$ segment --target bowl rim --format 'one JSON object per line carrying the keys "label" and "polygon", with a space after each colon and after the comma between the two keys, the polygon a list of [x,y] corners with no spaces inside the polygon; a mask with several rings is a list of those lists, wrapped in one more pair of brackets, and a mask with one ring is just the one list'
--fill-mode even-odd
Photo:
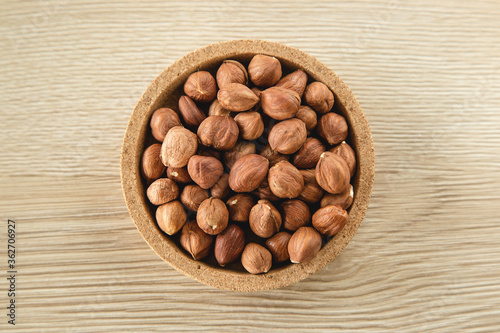
{"label": "bowl rim", "polygon": [[[187,54],[166,68],[148,87],[135,107],[128,124],[122,146],[120,165],[122,186],[128,210],[138,230],[146,242],[160,257],[178,271],[202,283],[221,289],[246,292],[276,289],[293,284],[317,272],[336,257],[347,245],[358,229],[367,211],[374,181],[375,159],[374,147],[369,125],[360,105],[346,84],[330,69],[316,58],[297,49],[280,43],[262,40],[241,39],[214,43],[196,50]],[[176,82],[179,77],[191,73],[208,63],[250,54],[266,54],[288,62],[297,68],[301,68],[311,77],[326,84],[334,93],[336,102],[341,104],[350,129],[353,133],[352,138],[357,156],[356,189],[353,203],[350,209],[350,219],[344,228],[328,242],[313,259],[301,264],[293,264],[269,271],[266,275],[255,275],[214,267],[200,261],[196,261],[187,256],[173,241],[160,231],[153,218],[145,198],[145,192],[140,173],[140,163],[144,142],[140,140],[148,129],[150,116],[167,88]]]}

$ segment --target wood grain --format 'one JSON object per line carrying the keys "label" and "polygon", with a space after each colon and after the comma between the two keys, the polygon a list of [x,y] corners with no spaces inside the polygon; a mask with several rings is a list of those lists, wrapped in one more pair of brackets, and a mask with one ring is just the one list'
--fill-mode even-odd
{"label": "wood grain", "polygon": [[[0,217],[18,222],[18,306],[16,331],[32,332],[273,331],[317,331],[500,332],[500,119],[500,7],[497,1],[423,1],[322,1],[231,1],[109,2],[55,0],[51,1],[5,1],[0,12],[0,143]],[[220,291],[191,280],[166,265],[145,244],[128,215],[122,195],[119,174],[119,156],[123,135],[132,109],[149,83],[167,66],[189,51],[214,42],[239,38],[262,38],[296,47],[320,59],[345,81],[362,105],[372,129],[377,157],[375,186],[368,214],[352,242],[336,260],[308,279],[282,290],[248,294]],[[1,284],[1,308],[7,305],[5,280]],[[2,227],[0,248],[6,249],[6,228]],[[3,309],[0,330],[9,329]]]}

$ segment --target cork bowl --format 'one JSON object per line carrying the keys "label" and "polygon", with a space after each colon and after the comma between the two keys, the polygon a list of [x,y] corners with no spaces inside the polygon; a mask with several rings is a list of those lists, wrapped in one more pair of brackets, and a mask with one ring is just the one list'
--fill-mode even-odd
{"label": "cork bowl", "polygon": [[[317,272],[335,258],[346,246],[355,234],[365,215],[368,206],[374,179],[374,151],[372,138],[368,123],[358,102],[350,90],[336,74],[315,58],[299,50],[277,43],[258,40],[237,40],[213,44],[197,50],[184,56],[165,70],[150,84],[133,111],[125,135],[121,156],[121,178],[125,199],[131,216],[143,238],[159,256],[177,270],[194,279],[211,286],[223,289],[237,291],[254,291],[275,289],[295,283]],[[315,258],[300,264],[287,264],[272,268],[267,274],[257,275],[248,274],[239,263],[221,269],[213,262],[194,261],[179,245],[178,235],[171,237],[163,233],[156,224],[154,207],[149,204],[145,191],[147,185],[140,172],[140,160],[145,147],[154,142],[148,125],[152,114],[159,107],[169,107],[178,111],[177,101],[182,94],[183,83],[192,72],[199,70],[207,70],[214,73],[224,59],[236,59],[247,65],[250,60],[255,54],[264,54],[276,57],[281,61],[285,73],[299,68],[305,71],[311,79],[325,83],[335,94],[334,110],[345,117],[349,126],[349,136],[347,140],[356,152],[357,160],[357,169],[351,182],[354,188],[354,201],[349,210],[350,220],[342,230],[325,244]]]}

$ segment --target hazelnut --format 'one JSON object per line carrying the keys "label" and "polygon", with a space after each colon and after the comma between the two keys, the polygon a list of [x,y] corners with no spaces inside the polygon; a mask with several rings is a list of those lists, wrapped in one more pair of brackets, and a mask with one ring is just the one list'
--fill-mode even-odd
{"label": "hazelnut", "polygon": [[278,232],[281,226],[282,222],[281,216],[278,210],[267,200],[259,200],[257,204],[251,209],[249,216],[249,224],[252,231],[258,236],[264,238],[268,238]]}
{"label": "hazelnut", "polygon": [[169,130],[161,147],[161,158],[164,165],[170,167],[182,167],[186,166],[190,158],[195,154],[198,147],[198,139],[196,134],[181,126],[176,126]]}
{"label": "hazelnut", "polygon": [[313,137],[309,137],[298,151],[295,155],[293,159],[293,164],[298,168],[308,169],[309,168],[314,168],[319,160],[321,154],[326,150],[325,146],[321,142],[321,141]]}
{"label": "hazelnut", "polygon": [[176,233],[185,225],[187,216],[185,211],[181,203],[176,200],[164,204],[158,207],[156,211],[156,220],[160,229],[169,235],[173,235]]}
{"label": "hazelnut", "polygon": [[267,179],[266,177],[261,183],[257,189],[252,192],[253,193],[263,200],[276,201],[280,200],[279,196],[278,198],[271,190]]}
{"label": "hazelnut", "polygon": [[276,86],[292,90],[296,92],[301,98],[303,94],[308,80],[307,74],[301,70],[296,70],[282,78],[277,82]]}
{"label": "hazelnut", "polygon": [[197,133],[200,140],[205,146],[214,148],[220,150],[229,150],[234,146],[238,138],[239,132],[238,126],[233,118],[229,116],[209,116],[199,125]]}
{"label": "hazelnut", "polygon": [[206,233],[212,235],[216,235],[220,233],[227,227],[229,218],[229,214],[225,204],[222,200],[215,198],[210,197],[202,202],[199,207],[197,213],[196,219],[199,227]]}
{"label": "hazelnut", "polygon": [[325,84],[316,81],[309,84],[306,88],[304,92],[304,98],[307,104],[314,109],[317,113],[325,113],[329,112],[332,108],[334,104],[334,95]]}
{"label": "hazelnut", "polygon": [[194,182],[204,189],[208,189],[211,187],[219,180],[223,173],[223,166],[220,161],[213,157],[201,156],[197,155],[193,155],[189,160],[187,169],[190,176]]}
{"label": "hazelnut", "polygon": [[291,154],[297,152],[305,142],[307,138],[307,131],[304,123],[300,119],[292,118],[294,119],[285,120],[278,123],[271,128],[268,139],[271,148],[276,151],[283,154]]}
{"label": "hazelnut", "polygon": [[281,161],[288,161],[288,156],[280,153],[276,151],[272,150],[271,146],[268,144],[261,150],[260,155],[265,157],[269,160],[270,164],[270,166],[274,166],[277,163]]}
{"label": "hazelnut", "polygon": [[251,154],[239,158],[234,164],[229,174],[229,185],[234,192],[250,192],[258,187],[267,174],[269,165],[269,161],[262,156],[255,154]]}
{"label": "hazelnut", "polygon": [[213,157],[219,160],[221,159],[221,152],[211,148],[201,145],[199,145],[198,148],[196,155],[211,157]]}
{"label": "hazelnut", "polygon": [[291,231],[295,231],[301,227],[309,223],[311,219],[311,216],[309,208],[306,203],[300,200],[294,199],[292,200],[287,200],[281,204],[281,211],[283,224],[284,228]]}
{"label": "hazelnut", "polygon": [[225,60],[219,68],[216,75],[217,84],[221,89],[226,86],[232,83],[239,83],[244,85],[248,85],[248,75],[247,71],[243,65],[239,62],[234,60]]}
{"label": "hazelnut", "polygon": [[334,205],[339,206],[343,209],[346,210],[352,205],[354,192],[353,190],[353,186],[351,184],[347,189],[340,193],[336,194],[334,194],[326,193],[321,200],[321,204],[320,202],[321,207],[324,207],[330,205]]}
{"label": "hazelnut", "polygon": [[304,185],[303,177],[297,168],[290,163],[286,161],[281,161],[269,169],[268,180],[270,189],[277,197],[282,198],[295,198],[299,196],[303,189]]}
{"label": "hazelnut", "polygon": [[211,116],[228,116],[232,113],[230,111],[226,110],[221,106],[219,101],[217,100],[219,99],[215,99],[211,104],[209,108],[208,115]]}
{"label": "hazelnut", "polygon": [[317,115],[315,111],[309,107],[307,106],[300,106],[299,109],[296,114],[296,118],[297,118],[301,120],[306,124],[306,128],[308,132],[310,132],[316,127],[317,123]]}
{"label": "hazelnut", "polygon": [[210,250],[213,241],[213,237],[207,234],[201,230],[195,221],[191,221],[186,224],[182,229],[180,237],[180,243],[183,248],[189,253],[190,253],[194,260],[200,260],[207,256]]}
{"label": "hazelnut", "polygon": [[356,156],[354,151],[345,141],[341,143],[341,144],[334,147],[329,150],[331,152],[338,155],[344,159],[347,163],[349,167],[351,179],[354,174],[356,169]]}
{"label": "hazelnut", "polygon": [[248,243],[245,247],[242,253],[241,260],[243,266],[249,273],[254,274],[267,273],[270,269],[272,265],[272,256],[270,252],[264,247],[255,243]]}
{"label": "hazelnut", "polygon": [[167,178],[160,178],[155,181],[148,187],[147,192],[147,196],[150,202],[155,205],[161,205],[165,203],[169,202],[177,198],[179,194],[179,190],[177,184],[173,181]]}
{"label": "hazelnut", "polygon": [[322,197],[324,192],[322,188],[317,184],[315,173],[315,169],[302,169],[299,170],[303,177],[304,181],[304,187],[299,197],[299,199],[307,203],[315,203],[319,201]]}
{"label": "hazelnut", "polygon": [[189,76],[184,85],[184,93],[191,98],[196,101],[201,102],[211,102],[215,98],[217,91],[217,87],[216,82],[214,78],[209,72],[205,71],[200,71],[193,73]]}
{"label": "hazelnut", "polygon": [[245,235],[243,231],[239,226],[233,224],[228,226],[225,230],[218,234],[215,243],[214,251],[215,257],[220,266],[224,266],[231,262],[235,260],[239,257],[245,246]]}
{"label": "hazelnut", "polygon": [[319,121],[317,126],[317,130],[318,134],[322,137],[331,145],[337,144],[343,141],[347,138],[348,132],[348,127],[345,118],[333,112],[329,112],[321,117]]}
{"label": "hazelnut", "polygon": [[167,177],[178,183],[190,183],[192,180],[187,170],[187,167],[178,168],[174,167],[168,167],[167,170]]}
{"label": "hazelnut", "polygon": [[230,190],[228,182],[229,176],[227,173],[224,173],[217,183],[211,188],[211,196],[215,198],[220,198],[218,199],[224,200],[227,198],[230,193]]}
{"label": "hazelnut", "polygon": [[229,111],[236,112],[246,111],[250,109],[259,102],[259,97],[257,97],[253,91],[245,85],[237,83],[232,83],[220,89],[217,95],[221,107]]}
{"label": "hazelnut", "polygon": [[313,214],[312,221],[313,226],[317,229],[320,233],[330,237],[338,233],[345,225],[348,221],[349,217],[348,212],[338,206],[333,205],[329,205],[319,209]]}
{"label": "hazelnut", "polygon": [[236,161],[240,158],[244,156],[256,153],[256,149],[255,144],[247,141],[238,141],[232,149],[224,153],[224,163],[231,169]]}
{"label": "hazelnut", "polygon": [[333,194],[339,193],[348,188],[350,177],[349,169],[347,163],[339,156],[330,152],[324,152],[321,156],[315,170],[316,180],[319,185],[326,191]]}
{"label": "hazelnut", "polygon": [[270,238],[266,242],[266,246],[271,253],[273,257],[276,262],[283,262],[289,259],[288,247],[288,243],[292,235],[287,232],[283,231],[276,234]]}
{"label": "hazelnut", "polygon": [[164,172],[166,168],[162,162],[160,157],[161,145],[159,144],[154,144],[146,148],[142,156],[141,165],[141,171],[148,184],[161,177]]}
{"label": "hazelnut", "polygon": [[260,96],[261,100],[261,107],[264,113],[270,117],[277,120],[281,120],[293,118],[296,114],[299,108],[301,101],[300,97],[295,91],[284,88],[278,87],[272,87],[262,91]]}
{"label": "hazelnut", "polygon": [[207,190],[202,189],[199,185],[186,185],[183,190],[180,196],[180,199],[182,203],[188,210],[193,211],[197,211],[201,203],[205,200],[209,198],[209,194]]}
{"label": "hazelnut", "polygon": [[178,104],[179,110],[187,126],[194,127],[198,126],[206,117],[205,113],[199,109],[195,103],[190,97],[186,96],[180,96]]}
{"label": "hazelnut", "polygon": [[229,216],[232,221],[241,222],[248,222],[251,209],[255,205],[255,201],[251,195],[247,194],[239,193],[229,198],[226,203],[229,212]]}
{"label": "hazelnut", "polygon": [[263,134],[264,130],[264,124],[260,113],[253,111],[243,112],[239,113],[234,117],[234,121],[237,123],[241,137],[246,140],[254,140],[258,138]]}
{"label": "hazelnut", "polygon": [[252,87],[251,89],[255,94],[256,96],[260,98],[260,96],[262,92],[262,90],[260,90],[260,89],[256,87]]}
{"label": "hazelnut", "polygon": [[250,62],[248,68],[248,72],[250,79],[256,86],[267,87],[275,85],[281,77],[282,73],[281,65],[278,59],[269,56],[263,55],[255,55]]}
{"label": "hazelnut", "polygon": [[158,141],[163,142],[166,134],[172,127],[177,126],[182,126],[182,124],[177,113],[173,110],[169,108],[160,108],[154,112],[151,118],[150,124],[153,137]]}
{"label": "hazelnut", "polygon": [[290,257],[291,263],[300,263],[305,262],[315,257],[321,248],[322,244],[322,240],[321,236],[314,228],[310,227],[301,227],[293,234],[289,241],[288,246],[288,250]]}

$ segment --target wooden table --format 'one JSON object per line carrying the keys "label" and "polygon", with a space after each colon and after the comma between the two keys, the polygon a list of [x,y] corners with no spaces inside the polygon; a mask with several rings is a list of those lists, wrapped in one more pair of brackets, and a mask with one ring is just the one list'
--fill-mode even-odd
{"label": "wooden table", "polygon": [[[119,2],[53,0],[49,1],[5,1],[0,8],[0,127],[1,157],[0,161],[1,265],[2,269],[0,330],[92,332],[210,331],[243,332],[320,330],[421,332],[428,331],[500,332],[500,4],[496,1],[411,1],[361,1],[339,2],[295,1]],[[132,109],[150,82],[166,67],[186,53],[214,42],[240,38],[256,38],[282,42],[311,54],[333,69],[350,87],[362,105],[372,129],[377,159],[375,185],[369,211],[360,229],[345,251],[324,269],[304,281],[280,290],[247,294],[216,290],[187,278],[159,259],[141,238],[126,210],[120,182],[119,159],[123,135]],[[16,327],[7,324],[7,218],[16,221]]]}

